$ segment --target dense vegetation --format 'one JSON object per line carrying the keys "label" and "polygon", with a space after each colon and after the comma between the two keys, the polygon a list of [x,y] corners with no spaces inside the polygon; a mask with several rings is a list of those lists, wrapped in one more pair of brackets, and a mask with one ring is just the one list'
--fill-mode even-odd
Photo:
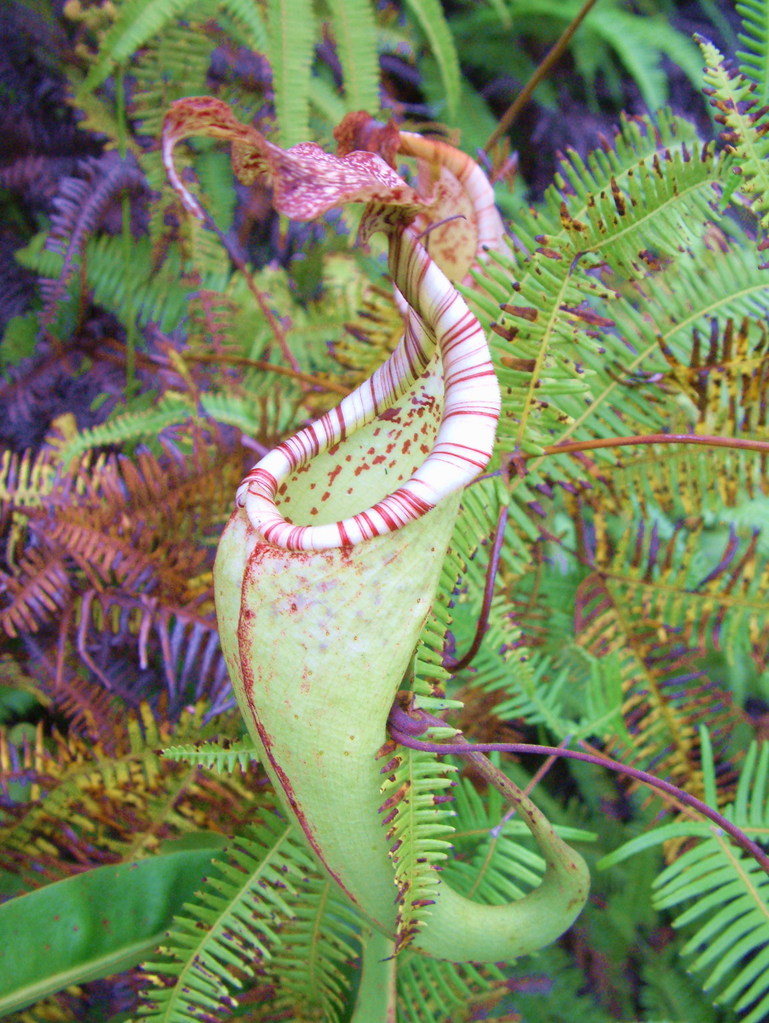
{"label": "dense vegetation", "polygon": [[[376,1020],[372,984],[397,985],[397,1023],[478,1020],[759,1023],[769,1015],[769,881],[749,842],[769,842],[769,713],[767,329],[769,2],[677,4],[660,0],[488,0],[484,2],[293,0],[12,0],[0,9],[0,384],[4,413],[0,422],[0,632],[0,1016],[19,1021]],[[333,151],[333,129],[349,111],[366,110],[414,131],[443,134],[484,163],[510,231],[507,247],[481,266],[463,292],[489,335],[504,405],[492,466],[467,492],[409,684],[471,742],[539,743],[604,756],[673,784],[681,794],[661,793],[595,764],[529,755],[490,754],[502,773],[522,786],[592,867],[588,907],[560,942],[518,962],[474,967],[427,959],[406,946],[395,959],[309,855],[252,755],[221,657],[212,597],[213,554],[244,470],[264,452],[363,382],[397,344],[402,321],[378,257],[354,245],[356,218],[346,208],[308,226],[275,214],[267,188],[235,180],[225,146],[199,137],[176,148],[183,176],[213,223],[186,215],[164,172],[158,141],[164,114],[176,99],[213,95],[284,148],[310,139]],[[545,865],[496,788],[457,760],[445,878],[478,901],[500,902],[536,887]],[[446,782],[432,753],[403,750],[421,785]],[[689,802],[719,810],[746,840],[740,847]],[[471,647],[479,620],[487,627],[475,658],[458,669],[451,659]],[[417,815],[400,855],[417,850],[424,819]],[[540,68],[545,71],[526,103],[507,109]],[[545,55],[571,24],[553,63]]]}

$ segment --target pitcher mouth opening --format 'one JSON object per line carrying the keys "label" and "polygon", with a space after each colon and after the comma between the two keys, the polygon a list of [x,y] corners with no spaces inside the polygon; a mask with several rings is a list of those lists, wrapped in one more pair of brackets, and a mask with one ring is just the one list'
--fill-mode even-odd
{"label": "pitcher mouth opening", "polygon": [[237,504],[265,541],[288,550],[349,547],[382,534],[395,531],[434,508],[430,493],[414,476],[433,451],[443,418],[445,390],[440,359],[436,352],[427,369],[400,401],[337,443],[298,464],[291,465],[297,437],[290,438],[255,465],[238,489]]}

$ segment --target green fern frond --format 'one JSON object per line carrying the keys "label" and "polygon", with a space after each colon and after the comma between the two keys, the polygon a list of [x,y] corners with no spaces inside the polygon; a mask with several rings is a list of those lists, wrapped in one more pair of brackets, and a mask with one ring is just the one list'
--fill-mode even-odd
{"label": "green fern frond", "polygon": [[254,761],[258,759],[256,749],[252,741],[246,737],[233,741],[229,740],[205,742],[202,741],[167,747],[162,750],[163,757],[175,761],[181,761],[221,773],[232,773],[238,767],[242,772]]}
{"label": "green fern frond", "polygon": [[[605,5],[599,12],[587,18],[585,28],[594,38],[593,46],[574,44],[573,51],[578,69],[588,81],[594,81],[597,71],[605,69],[605,47],[614,52],[627,73],[632,77],[649,111],[656,112],[668,102],[668,79],[662,61],[664,55],[685,73],[695,87],[700,84],[701,64],[697,50],[689,38],[673,26],[667,16],[662,13],[656,17],[641,17],[631,11]],[[596,57],[590,62],[592,53]]]}
{"label": "green fern frond", "polygon": [[703,146],[699,152],[682,146],[659,151],[649,162],[640,161],[628,176],[624,188],[614,178],[588,201],[584,220],[578,220],[571,215],[569,197],[563,198],[562,223],[574,247],[574,254],[598,253],[620,276],[632,278],[645,275],[647,268],[641,253],[648,248],[654,250],[657,259],[663,261],[674,257],[703,234],[705,221],[712,215],[712,205],[715,199],[714,185],[720,180],[720,169],[714,146]]}
{"label": "green fern frond", "polygon": [[281,946],[267,966],[267,976],[273,978],[277,989],[274,1007],[291,1012],[291,1018],[315,1019],[336,1023],[343,1018],[345,1005],[349,998],[349,964],[359,959],[361,919],[358,913],[342,895],[336,885],[326,877],[314,874],[306,878],[297,894],[286,893],[286,901],[293,913],[292,919],[281,929]]}
{"label": "green fern frond", "polygon": [[100,87],[117,66],[126,64],[132,55],[147,42],[158,35],[173,20],[181,16],[194,4],[195,0],[127,0],[117,8],[115,20],[103,41],[100,51],[100,58],[87,75],[82,87],[86,93]]}
{"label": "green fern frond", "polygon": [[545,233],[556,236],[561,225],[561,203],[567,200],[569,216],[575,220],[583,220],[587,215],[594,196],[609,187],[613,178],[622,192],[627,192],[638,165],[650,166],[666,152],[694,152],[700,145],[695,126],[689,121],[674,115],[664,107],[653,119],[647,116],[633,117],[621,116],[617,133],[611,140],[604,140],[599,148],[590,151],[584,159],[573,150],[569,150],[556,171],[553,185],[546,191],[544,210],[540,211],[539,218],[549,216],[551,222],[531,223],[535,233]]}
{"label": "green fern frond", "polygon": [[[524,454],[533,454],[560,436],[572,436],[580,423],[594,415],[594,405],[584,402],[591,392],[602,394],[593,373],[606,377],[604,337],[597,344],[597,332],[612,325],[618,294],[598,284],[594,267],[608,263],[622,282],[649,276],[650,249],[660,267],[679,256],[682,245],[691,244],[699,253],[721,169],[712,149],[691,142],[691,131],[668,117],[658,131],[650,121],[624,125],[613,149],[599,150],[585,162],[575,157],[564,164],[556,185],[548,194],[547,212],[522,216],[516,226],[516,250],[492,256],[476,279],[489,297],[502,305],[503,315],[494,326],[492,349],[502,389],[504,413],[499,432],[499,443]],[[607,343],[619,346],[609,333]]]}
{"label": "green fern frond", "polygon": [[736,10],[741,19],[741,31],[738,36],[739,42],[747,49],[737,52],[740,63],[740,72],[756,86],[755,100],[758,106],[762,108],[769,100],[769,9],[763,0],[737,0]]}
{"label": "green fern frond", "polygon": [[476,1000],[481,1001],[495,990],[503,992],[506,982],[504,975],[497,966],[476,967],[468,964],[455,964],[434,960],[405,951],[398,958],[397,986],[398,990],[398,1020],[402,1023],[424,1023],[428,1020],[451,1018],[463,1019]]}
{"label": "green fern frond", "polygon": [[[682,416],[681,402],[662,402],[659,387],[628,387],[632,379],[670,374],[669,362],[662,353],[668,350],[678,361],[690,361],[694,331],[725,331],[730,320],[740,322],[746,317],[764,317],[768,292],[766,278],[749,246],[733,245],[725,252],[704,252],[695,259],[684,255],[660,272],[634,285],[637,295],[631,300],[621,295],[598,311],[607,314],[613,328],[601,334],[603,352],[585,346],[579,355],[593,374],[592,403],[577,414],[564,432],[563,437],[626,435],[634,432],[643,433],[670,432],[672,420]],[[567,478],[573,478],[576,465],[560,458],[557,465]],[[593,454],[605,467],[616,462],[614,455],[598,451]],[[679,430],[693,430],[697,412]],[[677,456],[666,454],[666,461]]]}
{"label": "green fern frond", "polygon": [[[740,75],[731,73],[726,66],[723,56],[713,44],[703,39],[699,41],[706,61],[705,77],[712,104],[718,112],[716,117],[727,127],[726,138],[735,163],[739,170],[739,175],[732,186],[745,196],[750,206],[757,214],[763,227],[769,226],[769,172],[766,165],[769,154],[768,124],[765,111],[758,103],[753,83]],[[728,189],[730,195],[733,189]]]}
{"label": "green fern frond", "polygon": [[293,917],[285,896],[293,894],[307,870],[311,869],[307,852],[291,826],[268,813],[257,827],[237,837],[227,851],[227,858],[214,861],[212,871],[195,903],[186,905],[186,915],[176,917],[166,943],[159,950],[160,956],[143,966],[158,985],[145,990],[145,1017],[154,1023],[195,1023],[210,1011],[227,1012],[238,1004],[232,992],[243,986],[243,977],[254,977],[280,944],[279,926]]}
{"label": "green fern frond", "polygon": [[196,14],[204,20],[218,8],[236,20],[240,26],[239,43],[265,53],[268,43],[266,28],[258,5],[250,0],[218,0],[216,7],[202,0],[125,0],[116,9],[115,19],[102,42],[98,60],[90,70],[83,83],[80,92],[86,94],[100,87],[116,68],[127,63],[143,47],[165,36],[169,29],[173,32],[174,22],[187,14],[194,21]]}
{"label": "green fern frond", "polygon": [[[524,823],[506,812],[509,808],[496,790],[488,790],[482,798],[469,779],[461,779],[455,790],[455,807],[456,813],[454,842],[456,853],[445,870],[447,880],[467,897],[483,903],[500,904],[519,899],[539,884],[546,866],[543,857],[531,848],[530,835]],[[567,841],[592,841],[595,837],[585,830],[557,825],[555,830]]]}
{"label": "green fern frond", "polygon": [[500,658],[487,648],[482,649],[477,659],[478,684],[487,691],[503,696],[494,707],[494,713],[504,720],[519,720],[531,725],[544,725],[550,734],[560,739],[581,730],[577,724],[564,715],[564,697],[568,687],[576,681],[568,668],[559,668],[535,650],[531,651],[522,646],[505,662],[500,665]]}
{"label": "green fern frond", "polygon": [[267,0],[269,43],[268,51],[272,68],[278,136],[276,140],[284,149],[309,139],[309,102],[311,75],[315,38],[315,17],[311,0]]}
{"label": "green fern frond", "polygon": [[241,30],[234,38],[254,51],[264,53],[268,52],[269,40],[267,28],[262,14],[260,5],[251,0],[216,0],[218,10],[228,15],[235,20]]}
{"label": "green fern frond", "polygon": [[446,839],[453,829],[446,821],[451,812],[439,804],[443,800],[435,794],[453,785],[449,774],[455,769],[442,763],[434,755],[411,749],[396,750],[388,750],[388,758],[382,770],[385,777],[381,790],[384,797],[380,810],[390,846],[390,857],[393,862],[398,905],[396,939],[396,952],[408,946],[424,921],[428,920],[439,882],[436,866],[446,859],[451,843]]}
{"label": "green fern frond", "polygon": [[[739,323],[744,317],[759,318],[764,317],[769,289],[765,273],[760,269],[753,247],[738,242],[724,251],[699,253],[696,260],[684,256],[661,273],[645,280],[640,286],[638,303],[619,302],[611,309],[617,327],[627,339],[638,337],[637,357],[626,361],[626,371],[632,372],[641,367],[649,373],[664,369],[658,355],[652,359],[654,341],[671,349],[679,359],[688,359],[692,346],[692,329],[709,329],[714,320],[722,330],[730,319]],[[646,323],[640,309],[646,313]]]}
{"label": "green fern frond", "polygon": [[[135,84],[131,97],[131,114],[138,122],[141,133],[154,138],[159,138],[164,114],[174,100],[190,95],[203,95],[207,89],[206,79],[211,59],[211,39],[203,29],[202,21],[191,16],[189,23],[168,22],[161,32],[147,40],[143,48],[133,58],[131,71]],[[146,169],[149,156],[160,164],[160,153],[146,154],[142,161]],[[254,11],[256,5],[247,4]],[[195,15],[195,7],[190,14]]]}
{"label": "green fern frond", "polygon": [[455,119],[461,88],[461,75],[455,41],[447,22],[445,14],[439,0],[406,0],[406,4],[427,39],[432,53],[440,69],[445,91],[446,110],[445,115],[441,112],[442,118],[449,121]]}
{"label": "green fern frond", "polygon": [[[767,773],[769,769],[769,744],[751,743],[740,766],[736,787],[729,802],[722,806],[718,805],[717,768],[709,728],[701,725],[699,737],[704,801],[738,826],[753,840],[763,845],[769,844],[769,791],[767,787]],[[600,869],[608,868],[650,848],[660,846],[672,839],[686,838],[711,839],[714,835],[714,825],[707,820],[688,818],[654,828],[630,840],[601,859],[598,865]],[[720,834],[717,838],[719,844],[721,840]]]}
{"label": "green fern frond", "polygon": [[83,429],[61,446],[60,455],[63,464],[70,466],[80,461],[92,450],[112,446],[121,446],[134,442],[157,438],[168,428],[188,423],[193,417],[194,410],[190,400],[187,396],[166,394],[163,400],[145,408],[120,414],[95,427]]}
{"label": "green fern frond", "polygon": [[[166,260],[160,268],[153,267],[150,239],[142,237],[131,242],[131,262],[127,265],[122,237],[104,237],[91,240],[86,246],[86,269],[88,284],[93,290],[94,301],[117,314],[123,322],[135,322],[143,326],[155,321],[162,332],[171,332],[184,319],[190,286],[184,279],[179,250],[169,252]],[[217,282],[211,276],[200,283],[207,287],[215,287]]]}
{"label": "green fern frond", "polygon": [[498,430],[498,443],[523,454],[535,453],[552,440],[551,430],[561,428],[570,421],[569,405],[584,407],[584,398],[589,392],[589,382],[569,355],[580,347],[593,344],[578,316],[572,314],[584,302],[586,290],[599,293],[603,290],[593,283],[580,282],[567,271],[577,254],[567,245],[559,249],[541,246],[532,254],[526,276],[517,282],[513,305],[509,300],[491,343],[502,393],[503,411]]}
{"label": "green fern frond", "polygon": [[379,71],[377,47],[376,26],[371,0],[330,0],[329,6],[332,14],[332,27],[343,74],[343,84],[346,104],[348,111],[366,110],[375,114],[379,107]]}
{"label": "green fern frond", "polygon": [[[633,742],[627,753],[645,764],[654,764],[656,773],[670,772],[680,785],[698,793],[702,784],[697,747],[696,724],[707,720],[723,743],[736,723],[736,711],[727,693],[708,676],[703,653],[708,647],[728,651],[730,656],[764,656],[766,624],[759,593],[764,587],[763,555],[758,555],[754,537],[740,541],[732,529],[711,545],[701,523],[691,519],[672,524],[648,513],[624,525],[589,517],[579,529],[595,527],[595,551],[582,553],[595,560],[597,571],[584,579],[577,594],[574,630],[580,641],[595,657],[617,656],[624,694],[623,713]],[[749,629],[756,645],[752,648],[742,629]]]}
{"label": "green fern frond", "polygon": [[[677,928],[696,928],[681,951],[689,960],[689,970],[702,976],[703,988],[720,1003],[734,1005],[744,1023],[762,1023],[769,1009],[769,879],[758,863],[719,834],[708,821],[681,821],[652,831],[628,843],[599,862],[604,868],[644,849],[672,838],[696,837],[700,839],[661,873],[654,884],[653,902],[659,910],[691,904],[672,921]],[[759,748],[753,742],[743,764],[734,801],[722,812],[762,845],[769,842],[769,803],[766,780],[769,769],[769,744]],[[701,743],[706,786],[706,801],[715,808],[715,768],[707,733],[703,733]]]}

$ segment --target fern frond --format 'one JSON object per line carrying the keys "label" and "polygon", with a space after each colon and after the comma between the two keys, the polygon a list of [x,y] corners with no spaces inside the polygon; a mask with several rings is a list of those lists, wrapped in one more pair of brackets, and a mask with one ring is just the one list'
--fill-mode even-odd
{"label": "fern frond", "polygon": [[[39,786],[37,799],[23,805],[0,806],[0,845],[4,867],[22,875],[35,888],[45,873],[58,877],[80,868],[78,864],[98,864],[149,855],[163,838],[175,837],[203,826],[225,832],[241,824],[246,804],[256,811],[252,773],[245,782],[235,777],[210,780],[196,770],[162,761],[157,749],[174,741],[185,744],[214,730],[204,724],[202,706],[182,715],[177,726],[155,719],[145,704],[136,716],[110,714],[112,733],[102,739],[85,738],[71,731],[66,737],[55,733],[47,745],[41,742],[30,762],[17,768],[7,759],[0,761],[0,780],[4,786],[21,781]],[[224,720],[217,726],[224,731]]]}
{"label": "fern frond", "polygon": [[244,31],[236,37],[252,50],[256,52],[267,53],[269,44],[267,28],[259,6],[251,0],[218,0],[217,7],[234,19]]}
{"label": "fern frond", "polygon": [[759,107],[763,107],[769,100],[769,10],[763,0],[737,0],[736,10],[741,19],[741,31],[738,36],[739,41],[746,49],[738,52],[740,72],[756,86],[755,100]]}
{"label": "fern frond", "polygon": [[405,951],[398,959],[397,983],[398,987],[398,1019],[404,1023],[423,1023],[427,1020],[446,1018],[446,1013],[462,1013],[460,1020],[476,1000],[481,1000],[497,991],[504,991],[507,982],[503,973],[498,967],[491,965],[480,967],[467,964],[454,964],[443,961],[434,960]]}
{"label": "fern frond", "polygon": [[[728,321],[764,317],[768,292],[766,278],[749,246],[733,245],[725,252],[701,252],[696,260],[683,254],[662,271],[634,284],[637,294],[632,300],[620,295],[600,311],[608,314],[613,329],[602,332],[602,353],[589,346],[583,347],[579,355],[594,375],[591,404],[579,412],[562,436],[579,437],[586,431],[592,436],[623,435],[633,432],[668,432],[672,415],[681,411],[671,403],[661,406],[659,388],[649,389],[642,395],[626,384],[637,374],[652,376],[669,372],[669,365],[662,353],[667,349],[679,360],[690,360],[693,329],[711,329],[715,320],[718,330],[725,330]],[[559,460],[559,469],[572,479],[575,466]],[[604,464],[615,459],[596,453],[594,457]]]}
{"label": "fern frond", "polygon": [[503,414],[498,439],[514,451],[530,455],[559,436],[572,436],[581,423],[594,417],[595,407],[584,400],[592,393],[603,398],[595,373],[606,379],[604,343],[622,345],[609,331],[618,295],[598,283],[595,267],[607,262],[620,280],[647,278],[649,251],[656,250],[659,263],[679,260],[682,241],[700,250],[721,170],[712,148],[701,149],[677,120],[666,119],[658,132],[652,122],[625,123],[613,149],[599,150],[586,162],[574,157],[564,164],[556,185],[549,193],[546,213],[524,215],[516,225],[516,249],[491,256],[476,279],[490,299],[500,302],[504,314],[495,326],[491,345],[503,395]]}
{"label": "fern frond", "polygon": [[446,108],[445,120],[452,121],[456,116],[461,88],[461,76],[457,51],[453,36],[447,23],[445,14],[439,0],[406,0],[406,4],[427,39],[432,53],[439,66],[445,92]]}
{"label": "fern frond", "polygon": [[542,725],[559,740],[581,729],[564,714],[565,691],[576,681],[568,668],[558,668],[547,658],[521,644],[513,656],[503,661],[490,648],[483,648],[477,659],[478,684],[489,692],[502,697],[494,707],[494,713],[504,720],[517,720],[532,725]]}
{"label": "fern frond", "polygon": [[[185,318],[190,282],[185,280],[179,249],[172,249],[160,267],[155,266],[152,256],[150,239],[144,237],[134,240],[131,247],[132,261],[127,266],[122,239],[106,237],[91,240],[85,251],[87,282],[92,289],[94,302],[116,313],[123,322],[135,322],[142,326],[154,321],[162,332],[169,332],[176,328]],[[204,287],[215,288],[223,282],[221,269],[220,265],[201,273],[199,283]]]}
{"label": "fern frond", "polygon": [[691,354],[686,365],[679,360],[665,342],[660,341],[660,347],[671,369],[668,379],[688,397],[696,409],[695,432],[733,436],[761,436],[766,434],[767,390],[769,386],[769,334],[763,322],[745,317],[739,325],[728,319],[720,331],[717,319],[712,321],[705,354],[702,334],[696,328],[693,332]]}
{"label": "fern frond", "polygon": [[[769,879],[757,862],[731,844],[707,822],[684,821],[657,829],[630,842],[601,861],[605,867],[643,849],[673,837],[696,836],[701,839],[664,870],[655,881],[653,899],[658,910],[690,905],[672,921],[677,928],[695,929],[681,951],[689,960],[689,970],[702,975],[703,988],[723,1004],[733,1004],[744,1023],[761,1023],[769,1010]],[[766,778],[769,767],[769,745],[759,748],[753,743],[742,767],[735,800],[723,813],[763,845],[769,841],[769,807]],[[714,767],[706,734],[703,738],[703,766],[709,779],[707,801],[715,807]]]}
{"label": "fern frond", "polygon": [[[469,779],[462,779],[455,789],[455,807],[456,811],[454,843],[457,853],[445,869],[447,880],[467,897],[483,903],[500,904],[519,899],[539,884],[546,866],[542,856],[530,848],[529,834],[523,822],[507,815],[508,808],[496,790],[488,790],[482,798]],[[581,829],[556,826],[557,833],[566,840],[591,841],[595,837]]]}
{"label": "fern frond", "polygon": [[[606,6],[599,15],[586,18],[586,29],[617,55],[626,72],[630,74],[641,94],[648,110],[654,113],[668,103],[668,79],[661,60],[664,55],[684,72],[696,88],[700,85],[701,64],[697,50],[690,39],[673,26],[662,12],[656,17],[641,17],[619,7]],[[593,60],[591,67],[586,69],[584,59],[589,47],[575,45],[573,49],[577,66],[587,80],[592,81],[599,69]],[[599,61],[604,51],[594,44],[591,48]]]}
{"label": "fern frond", "polygon": [[60,186],[46,246],[50,250],[63,256],[61,271],[55,280],[42,280],[41,289],[44,300],[41,321],[43,325],[50,325],[54,320],[59,302],[75,269],[75,262],[82,250],[88,235],[92,234],[101,221],[110,205],[120,193],[141,193],[146,190],[145,180],[132,156],[121,158],[114,150],[101,157],[81,161],[79,168],[80,176],[64,178]]}
{"label": "fern frond", "polygon": [[279,927],[293,916],[285,895],[292,895],[310,865],[307,853],[291,826],[271,815],[266,815],[258,826],[239,836],[228,849],[228,858],[216,861],[197,902],[185,905],[186,915],[177,917],[158,958],[144,965],[144,969],[156,980],[157,986],[146,990],[145,1018],[154,1023],[196,1023],[204,1014],[228,1012],[238,1004],[231,992],[243,986],[243,977],[254,977],[280,944]]}
{"label": "fern frond", "polygon": [[332,27],[343,74],[343,84],[347,111],[366,110],[375,115],[379,107],[379,69],[375,18],[370,0],[330,0],[329,4],[332,15]]}
{"label": "fern frond", "polygon": [[[708,721],[721,742],[726,741],[735,722],[735,709],[727,693],[706,676],[702,652],[711,644],[718,649],[738,650],[762,658],[766,652],[765,617],[759,608],[763,598],[751,595],[763,588],[763,557],[756,553],[754,538],[741,543],[733,532],[724,538],[725,550],[710,548],[705,558],[701,549],[704,539],[702,523],[690,518],[674,525],[650,509],[622,527],[598,514],[595,520],[595,548],[587,557],[600,567],[581,584],[576,603],[575,633],[594,656],[617,655],[625,698],[623,713],[634,742],[632,751],[659,772],[670,771],[683,787],[699,791],[700,783],[695,727],[699,721]],[[741,631],[748,627],[755,643],[748,649]],[[663,491],[665,475],[656,474]]]}
{"label": "fern frond", "polygon": [[[162,31],[146,40],[144,46],[133,58],[131,70],[135,83],[130,102],[131,115],[137,120],[141,133],[154,138],[160,136],[163,114],[173,101],[188,95],[203,94],[207,88],[206,79],[211,60],[211,40],[202,23],[194,18],[195,8],[200,7],[199,1],[192,6],[190,24],[168,21]],[[153,163],[160,162],[159,154],[146,154],[141,161],[146,170],[150,157],[154,157]],[[248,8],[258,14],[256,4],[246,3]],[[160,178],[153,184],[160,184]]]}
{"label": "fern frond", "polygon": [[242,771],[257,759],[257,753],[252,741],[246,737],[235,741],[225,740],[221,742],[197,742],[167,747],[162,750],[162,755],[171,760],[185,762],[221,773],[231,773],[238,767]]}
{"label": "fern frond", "polygon": [[769,227],[769,172],[766,167],[769,154],[769,139],[765,136],[769,129],[765,109],[758,104],[753,83],[738,74],[730,73],[721,54],[714,45],[703,39],[700,43],[706,62],[705,76],[712,104],[718,112],[716,118],[726,126],[726,138],[735,163],[739,169],[739,180],[733,184],[747,199],[750,206],[756,213],[763,228]]}
{"label": "fern frond", "polygon": [[134,411],[121,413],[94,427],[82,429],[60,446],[60,457],[63,464],[71,467],[86,460],[91,452],[100,448],[120,447],[135,442],[153,440],[166,434],[170,428],[188,424],[193,415],[192,399],[177,393],[166,393],[162,400]]}
{"label": "fern frond", "polygon": [[384,746],[381,754],[388,758],[381,772],[386,776],[381,788],[384,799],[380,811],[390,847],[389,854],[394,866],[398,910],[396,922],[396,952],[410,944],[423,922],[428,919],[438,885],[437,865],[446,859],[451,844],[446,838],[454,829],[445,821],[450,812],[440,805],[445,798],[436,794],[452,785],[449,775],[454,769],[440,762],[431,754],[406,748],[396,751],[394,747]]}
{"label": "fern frond", "polygon": [[551,441],[551,429],[561,427],[572,418],[566,409],[571,402],[576,408],[580,398],[589,392],[589,381],[565,354],[592,343],[577,315],[573,315],[585,299],[585,290],[601,293],[594,283],[580,282],[567,271],[577,254],[567,246],[560,249],[540,246],[531,256],[527,275],[516,284],[514,305],[508,301],[491,343],[497,367],[503,402],[497,441],[516,452],[533,453]]}
{"label": "fern frond", "polygon": [[[701,725],[699,738],[705,802],[739,827],[756,842],[765,845],[769,843],[769,812],[767,784],[767,770],[769,766],[769,744],[750,743],[739,769],[739,776],[727,805],[718,806],[717,766],[708,727]],[[707,820],[686,818],[644,832],[602,858],[598,865],[602,870],[646,850],[681,837],[703,839],[711,839],[714,834],[714,826]]]}
{"label": "fern frond", "polygon": [[71,596],[72,588],[63,556],[51,556],[50,552],[29,547],[19,560],[16,571],[12,574],[0,572],[0,584],[4,593],[3,605],[0,609],[0,627],[8,636],[15,637],[24,632],[33,633],[63,609]]}
{"label": "fern frond", "polygon": [[714,186],[720,179],[719,163],[713,145],[691,150],[683,144],[679,147],[662,150],[648,163],[641,160],[627,177],[624,188],[612,177],[607,187],[593,194],[585,212],[585,221],[574,219],[570,213],[568,196],[564,199],[562,222],[574,246],[575,254],[597,252],[620,276],[632,278],[645,275],[646,269],[642,255],[644,249],[653,248],[661,261],[671,258],[701,235],[715,200]]}
{"label": "fern frond", "polygon": [[170,22],[181,16],[194,4],[195,0],[132,0],[126,0],[117,10],[114,22],[104,37],[97,62],[90,70],[81,87],[84,92],[92,92],[105,82],[117,67],[126,64],[133,54],[150,40],[159,35]]}
{"label": "fern frond", "polygon": [[[641,601],[648,616],[652,619],[658,615],[672,627],[680,625],[680,635],[692,645],[728,650],[734,658],[741,652],[763,664],[767,651],[769,625],[765,615],[765,589],[769,582],[766,554],[758,543],[758,533],[750,521],[741,529],[736,529],[733,521],[714,535],[707,536],[705,522],[699,517],[671,527],[660,521],[658,527],[639,521],[629,524],[613,552],[599,550],[599,560],[608,570],[606,575],[620,600]],[[692,491],[694,495],[701,481],[694,478]],[[676,565],[669,562],[675,555]]]}
{"label": "fern frond", "polygon": [[358,913],[341,894],[337,886],[325,876],[310,874],[296,893],[286,893],[286,901],[294,914],[281,931],[279,948],[267,966],[267,976],[274,979],[276,987],[275,1007],[290,1012],[293,1019],[321,1019],[330,1023],[338,1023],[344,1016],[345,1005],[349,998],[349,966],[360,958],[360,932],[362,921]]}
{"label": "fern frond", "polygon": [[695,125],[663,108],[654,120],[646,116],[634,117],[622,116],[616,133],[611,140],[602,138],[600,147],[590,151],[584,159],[572,149],[568,150],[555,175],[553,186],[547,190],[544,199],[544,209],[538,212],[537,219],[530,224],[535,233],[544,233],[556,237],[560,228],[565,230],[568,224],[561,224],[561,203],[567,201],[569,218],[580,222],[587,217],[595,195],[611,187],[611,180],[615,181],[619,189],[627,193],[638,166],[652,167],[655,160],[663,161],[667,152],[696,152],[700,145]]}
{"label": "fern frond", "polygon": [[315,18],[311,0],[268,0],[269,51],[272,66],[275,97],[275,111],[279,134],[276,141],[285,149],[309,139],[309,97],[311,90],[311,69],[315,36]]}

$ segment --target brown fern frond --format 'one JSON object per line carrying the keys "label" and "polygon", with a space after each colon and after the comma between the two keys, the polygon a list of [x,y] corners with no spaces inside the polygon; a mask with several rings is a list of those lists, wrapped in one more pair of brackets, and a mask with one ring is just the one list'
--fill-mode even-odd
{"label": "brown fern frond", "polygon": [[54,278],[44,279],[40,285],[44,303],[41,318],[42,326],[49,326],[55,318],[59,304],[75,269],[76,261],[82,252],[86,240],[103,222],[119,196],[124,193],[138,195],[145,193],[147,188],[144,176],[132,156],[120,157],[116,151],[110,151],[100,157],[83,160],[79,163],[80,176],[68,176],[62,180],[58,196],[54,201],[55,211],[46,245],[47,250],[61,254],[64,259],[59,274]]}
{"label": "brown fern frond", "polygon": [[0,593],[4,598],[4,606],[0,607],[0,627],[9,636],[16,637],[22,632],[36,632],[43,624],[60,613],[71,597],[72,589],[64,558],[61,554],[55,553],[47,546],[27,548],[20,560],[17,571],[13,573],[0,572]]}
{"label": "brown fern frond", "polygon": [[163,603],[156,598],[131,595],[118,591],[99,592],[89,591],[81,599],[76,614],[79,622],[77,644],[80,657],[93,667],[90,651],[100,636],[107,636],[107,644],[133,648],[136,654],[137,672],[147,672],[151,665],[157,675],[155,684],[165,682],[167,695],[172,709],[204,698],[209,701],[211,715],[231,708],[232,700],[227,671],[219,643],[215,615],[190,608],[176,607]]}
{"label": "brown fern frond", "polygon": [[[205,828],[232,835],[255,810],[265,788],[259,785],[255,766],[243,777],[237,774],[219,776],[163,758],[158,750],[164,746],[195,741],[212,733],[203,723],[203,706],[189,710],[175,728],[162,718],[162,709],[156,720],[145,705],[140,713],[141,728],[133,717],[118,716],[109,750],[102,744],[69,732],[65,735],[55,731],[44,741],[41,728],[36,742],[13,743],[0,729],[0,788],[19,782],[36,787],[36,798],[23,805],[0,803],[0,865],[21,875],[32,888],[48,878],[67,876],[89,866],[150,855],[161,841]],[[218,721],[225,734],[231,734],[237,722],[234,717]]]}
{"label": "brown fern frond", "polygon": [[63,156],[34,155],[28,154],[17,158],[0,167],[0,187],[20,194],[30,205],[49,209],[58,190],[62,178],[72,174],[77,168],[78,162],[75,157]]}
{"label": "brown fern frond", "polygon": [[713,319],[707,339],[695,328],[688,364],[681,362],[661,337],[659,341],[660,349],[671,369],[666,379],[690,398],[697,411],[695,428],[696,432],[729,435],[765,435],[767,431],[767,411],[769,388],[769,331],[763,322],[745,317],[738,326],[730,319],[723,326]]}
{"label": "brown fern frond", "polygon": [[709,679],[703,669],[701,652],[682,641],[681,630],[661,620],[639,594],[631,601],[626,592],[617,589],[605,574],[596,571],[579,586],[575,612],[575,631],[581,645],[596,657],[616,656],[621,669],[624,698],[622,712],[633,746],[623,750],[623,756],[698,796],[702,796],[702,777],[699,754],[698,726],[703,723],[708,725],[717,753],[725,747],[731,731],[740,717],[729,694]]}
{"label": "brown fern frond", "polygon": [[[185,442],[185,455],[166,444],[158,455],[143,451],[131,459],[118,455],[89,455],[64,472],[51,450],[34,458],[7,455],[0,478],[0,512],[7,528],[7,565],[0,579],[0,630],[23,638],[40,674],[39,690],[54,702],[54,709],[68,710],[82,694],[85,704],[75,723],[78,732],[110,743],[105,731],[111,723],[111,701],[121,697],[131,707],[152,694],[165,691],[174,717],[190,702],[206,697],[214,713],[229,708],[231,697],[216,630],[211,588],[212,538],[229,513],[231,497],[242,472],[241,460],[203,434]],[[102,704],[93,695],[101,689],[106,694]]]}
{"label": "brown fern frond", "polygon": [[69,729],[88,742],[102,744],[107,755],[114,755],[116,748],[115,736],[119,719],[125,710],[116,700],[111,692],[99,684],[83,678],[67,665],[63,665],[56,675],[56,686],[44,687],[44,692],[51,698],[51,709],[67,718]]}

